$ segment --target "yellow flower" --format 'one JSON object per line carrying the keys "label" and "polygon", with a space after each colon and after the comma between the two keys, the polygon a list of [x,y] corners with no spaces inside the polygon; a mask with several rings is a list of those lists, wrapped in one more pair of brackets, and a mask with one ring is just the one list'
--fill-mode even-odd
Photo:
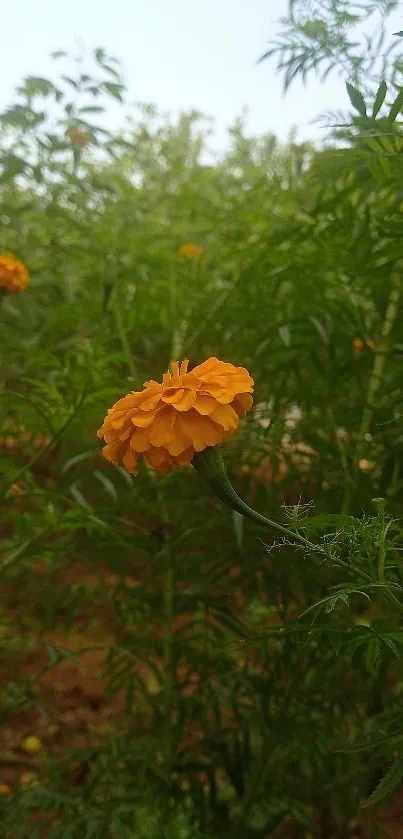
{"label": "yellow flower", "polygon": [[28,754],[32,755],[36,754],[42,750],[42,744],[41,740],[37,737],[32,735],[25,738],[21,743],[21,749]]}
{"label": "yellow flower", "polygon": [[10,253],[2,253],[0,256],[0,289],[4,289],[5,292],[10,293],[16,293],[24,291],[29,281],[29,274],[23,263],[18,260]]}
{"label": "yellow flower", "polygon": [[10,488],[10,493],[15,496],[18,495],[22,494],[22,490],[19,484],[15,483],[13,483]]}
{"label": "yellow flower", "polygon": [[121,459],[128,472],[137,475],[137,458],[141,452],[148,464],[160,474],[167,474],[176,465],[187,465],[193,460],[195,453],[220,443],[235,433],[240,419],[251,407],[254,382],[245,368],[235,366],[212,357],[188,372],[188,361],[172,362],[170,371],[164,374],[162,384],[152,380],[145,383],[143,391],[133,392],[121,399],[109,409],[102,425],[96,435],[106,443],[102,454],[116,465]]}
{"label": "yellow flower", "polygon": [[184,259],[194,261],[199,261],[203,258],[204,252],[203,247],[195,243],[184,243],[179,247],[178,252],[178,256]]}
{"label": "yellow flower", "polygon": [[375,350],[377,346],[376,342],[372,339],[370,338],[366,340],[366,346],[370,349]]}

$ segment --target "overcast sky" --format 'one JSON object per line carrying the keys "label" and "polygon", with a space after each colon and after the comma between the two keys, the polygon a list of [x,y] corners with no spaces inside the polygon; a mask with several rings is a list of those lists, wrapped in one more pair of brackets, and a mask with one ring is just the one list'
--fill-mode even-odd
{"label": "overcast sky", "polygon": [[[54,76],[55,70],[48,54],[58,48],[73,52],[79,40],[87,47],[102,46],[123,63],[131,100],[155,103],[161,109],[175,112],[194,108],[214,117],[217,124],[217,143],[223,145],[226,129],[241,112],[244,105],[249,107],[248,129],[252,133],[271,131],[286,139],[292,126],[298,126],[298,139],[319,137],[319,128],[310,123],[321,112],[347,107],[347,100],[343,81],[334,73],[323,86],[311,79],[306,90],[298,82],[284,98],[281,79],[277,77],[273,62],[256,63],[266,44],[277,32],[276,20],[287,10],[287,0],[61,0],[3,0],[0,87],[0,109],[12,100],[14,88],[26,74]],[[112,111],[110,119],[116,120],[116,112]]]}

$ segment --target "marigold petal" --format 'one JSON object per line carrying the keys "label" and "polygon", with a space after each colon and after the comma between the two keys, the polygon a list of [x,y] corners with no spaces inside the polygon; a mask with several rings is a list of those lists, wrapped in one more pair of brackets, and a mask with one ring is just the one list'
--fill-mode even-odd
{"label": "marigold petal", "polygon": [[135,428],[132,433],[130,439],[130,447],[135,451],[140,453],[144,452],[148,449],[150,445],[149,436],[149,428]]}
{"label": "marigold petal", "polygon": [[213,412],[217,405],[217,401],[211,396],[198,393],[194,407],[199,413],[205,415],[209,415]]}
{"label": "marigold petal", "polygon": [[149,430],[149,440],[152,445],[158,447],[165,446],[171,440],[174,427],[176,420],[176,414],[173,408],[169,406],[160,410],[156,415],[153,423]]}
{"label": "marigold petal", "polygon": [[115,430],[108,428],[108,429],[104,431],[103,436],[104,441],[108,444],[113,443],[113,442],[118,440],[118,434]]}
{"label": "marigold petal", "polygon": [[117,430],[122,428],[125,423],[126,417],[126,413],[128,412],[122,412],[121,414],[116,416],[116,417],[111,418],[111,424],[112,428],[117,429]]}
{"label": "marigold petal", "polygon": [[222,363],[215,357],[210,357],[210,358],[193,368],[192,372],[195,376],[199,377],[219,367]]}
{"label": "marigold petal", "polygon": [[117,464],[123,452],[124,448],[124,443],[119,441],[115,441],[103,447],[102,452],[103,456],[108,460],[116,464]]}
{"label": "marigold petal", "polygon": [[128,446],[123,456],[122,460],[123,464],[129,473],[136,475],[138,474],[137,463],[137,459],[132,448]]}
{"label": "marigold petal", "polygon": [[147,411],[152,411],[156,409],[159,403],[161,398],[161,394],[157,394],[151,396],[140,402],[139,406],[138,406],[140,410]]}
{"label": "marigold petal", "polygon": [[178,415],[177,424],[185,435],[190,439],[195,451],[201,451],[209,445],[215,445],[222,440],[222,432],[219,426],[208,417],[197,413],[193,408],[189,412]]}
{"label": "marigold petal", "polygon": [[116,402],[108,412],[108,414],[114,414],[120,410],[127,411],[135,407],[136,409],[139,398],[143,395],[142,392],[132,392]]}
{"label": "marigold petal", "polygon": [[240,393],[235,395],[235,397],[231,404],[234,409],[239,417],[243,417],[250,409],[253,403],[253,397],[248,393]]}
{"label": "marigold petal", "polygon": [[172,467],[173,463],[172,459],[166,449],[162,448],[152,447],[144,454],[146,461],[155,469],[159,471],[164,470],[168,467],[168,471]]}
{"label": "marigold petal", "polygon": [[172,378],[174,379],[178,379],[180,374],[179,371],[179,362],[177,361],[173,361],[170,366],[171,370]]}
{"label": "marigold petal", "polygon": [[218,405],[213,413],[210,418],[223,427],[224,431],[228,431],[233,432],[237,427],[239,422],[239,418],[235,410],[229,405]]}
{"label": "marigold petal", "polygon": [[193,406],[196,401],[196,392],[193,390],[186,390],[183,395],[180,401],[176,402],[174,406],[176,411],[187,411]]}
{"label": "marigold petal", "polygon": [[180,428],[180,418],[186,415],[183,414],[178,414],[176,423],[175,424],[175,430],[171,440],[165,444],[170,455],[176,457],[189,448],[192,444],[192,439],[186,434],[184,430]]}
{"label": "marigold petal", "polygon": [[150,426],[153,421],[155,416],[155,412],[153,411],[148,412],[144,411],[137,411],[131,418],[131,422],[134,426],[146,428],[146,427]]}
{"label": "marigold petal", "polygon": [[195,454],[195,451],[193,447],[185,450],[178,455],[174,457],[174,462],[178,465],[188,465],[192,460]]}
{"label": "marigold petal", "polygon": [[161,397],[162,401],[168,404],[175,404],[180,401],[184,393],[184,388],[170,388],[168,393],[166,393]]}
{"label": "marigold petal", "polygon": [[162,388],[161,384],[154,380],[150,380],[146,382],[144,382],[143,386],[144,390],[139,392],[138,393],[142,396],[147,392],[150,394],[158,392],[160,392]]}
{"label": "marigold petal", "polygon": [[118,439],[122,441],[127,440],[133,432],[133,430],[130,426],[129,428],[127,428],[120,434]]}

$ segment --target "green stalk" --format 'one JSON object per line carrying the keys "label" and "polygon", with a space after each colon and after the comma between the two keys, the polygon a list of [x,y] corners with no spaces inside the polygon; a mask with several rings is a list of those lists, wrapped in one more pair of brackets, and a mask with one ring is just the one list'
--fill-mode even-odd
{"label": "green stalk", "polygon": [[296,532],[289,529],[280,523],[267,518],[247,505],[237,494],[228,479],[224,466],[221,455],[216,448],[211,447],[195,455],[192,462],[194,466],[212,487],[216,495],[227,505],[244,516],[257,523],[262,524],[278,531],[292,541],[300,544],[310,551],[318,552],[318,546],[311,542],[305,537]]}
{"label": "green stalk", "polygon": [[168,786],[170,785],[173,766],[174,751],[173,746],[172,716],[174,701],[175,669],[174,654],[174,588],[175,584],[172,546],[167,544],[167,565],[164,596],[164,611],[165,625],[164,648],[165,689],[164,704],[164,724],[165,730],[164,734],[165,748],[165,771]]}
{"label": "green stalk", "polygon": [[112,309],[113,308],[117,330],[122,347],[131,376],[134,380],[138,381],[138,373],[131,351],[123,319],[120,298],[117,287],[115,285],[115,291]]}
{"label": "green stalk", "polygon": [[290,529],[278,522],[270,519],[251,508],[237,495],[227,476],[221,454],[217,447],[208,447],[201,452],[196,454],[192,461],[193,465],[211,487],[216,495],[225,504],[242,515],[257,523],[278,531],[289,540],[289,544],[293,545],[298,544],[311,552],[323,557],[336,566],[343,568],[349,573],[353,572],[361,578],[370,582],[372,578],[367,572],[335,556],[323,546],[312,542],[304,536],[295,531]]}
{"label": "green stalk", "polygon": [[378,546],[379,550],[378,559],[378,581],[383,584],[385,581],[385,571],[386,549],[386,536],[388,528],[385,524],[385,507],[386,503],[384,498],[374,498],[373,503],[378,513],[379,519],[379,541]]}
{"label": "green stalk", "polygon": [[[353,490],[357,482],[358,466],[359,461],[365,447],[366,437],[370,430],[376,408],[376,401],[383,379],[387,358],[390,352],[392,331],[399,313],[402,290],[402,279],[400,273],[396,271],[393,275],[391,289],[384,319],[381,330],[381,337],[375,355],[373,367],[369,382],[366,401],[358,434],[358,438],[354,456],[353,468],[347,488],[342,509],[345,514],[349,512],[351,505]],[[399,269],[403,267],[399,262]]]}
{"label": "green stalk", "polygon": [[358,445],[361,446],[365,441],[365,436],[369,432],[376,406],[376,398],[382,382],[387,358],[390,350],[391,338],[391,334],[395,323],[399,313],[399,309],[402,292],[402,279],[399,273],[395,273],[392,278],[392,285],[389,299],[381,332],[381,340],[378,348],[375,352],[375,356],[373,368],[369,383],[366,405],[364,409],[359,435]]}

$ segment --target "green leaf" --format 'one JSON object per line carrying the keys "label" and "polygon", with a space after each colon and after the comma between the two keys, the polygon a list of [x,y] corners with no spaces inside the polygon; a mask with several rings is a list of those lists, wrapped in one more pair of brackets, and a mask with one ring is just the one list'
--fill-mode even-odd
{"label": "green leaf", "polygon": [[73,79],[70,77],[64,75],[60,77],[64,80],[62,81],[64,81],[75,89],[78,90],[79,86],[77,82]]}
{"label": "green leaf", "polygon": [[92,105],[90,106],[86,106],[82,107],[79,109],[79,113],[100,113],[104,111],[104,108],[101,106]]}
{"label": "green leaf", "polygon": [[118,496],[117,495],[116,489],[112,481],[100,472],[97,470],[93,473],[102,484],[110,496],[116,501]]}
{"label": "green leaf", "polygon": [[25,79],[24,85],[18,88],[18,92],[28,97],[39,96],[46,97],[50,95],[55,95],[59,92],[53,83],[47,79],[40,77],[30,76]]}
{"label": "green leaf", "polygon": [[315,317],[311,315],[310,319],[313,324],[317,330],[319,334],[325,343],[328,344],[329,342],[329,336],[328,331],[323,323]]}
{"label": "green leaf", "polygon": [[81,453],[75,456],[68,459],[63,465],[61,470],[62,474],[66,474],[73,466],[85,460],[94,455],[96,449],[92,449]]}
{"label": "green leaf", "polygon": [[4,183],[25,172],[28,165],[23,159],[13,154],[7,154],[1,160],[2,171],[0,175],[0,182]]}
{"label": "green leaf", "polygon": [[380,782],[374,791],[367,800],[364,805],[364,807],[385,802],[403,781],[403,755],[400,755]]}
{"label": "green leaf", "polygon": [[117,83],[109,82],[104,82],[103,85],[104,89],[112,95],[116,99],[121,102],[123,101],[123,93],[124,89],[123,85]]}
{"label": "green leaf", "polygon": [[351,103],[354,109],[358,111],[361,116],[366,117],[367,115],[366,109],[366,105],[361,91],[349,83],[347,81],[346,86],[347,92]]}
{"label": "green leaf", "polygon": [[235,535],[238,548],[241,553],[243,549],[243,539],[244,521],[244,517],[240,513],[236,511],[232,511],[232,517]]}
{"label": "green leaf", "polygon": [[366,649],[364,658],[365,666],[368,672],[372,674],[380,653],[381,646],[379,638],[374,635],[369,641]]}
{"label": "green leaf", "polygon": [[128,485],[130,487],[132,487],[133,483],[133,479],[132,475],[127,472],[124,468],[116,464],[115,468],[117,472],[119,472],[122,477]]}
{"label": "green leaf", "polygon": [[372,117],[375,118],[379,112],[384,102],[386,96],[387,90],[387,85],[384,79],[380,85],[376,93],[374,101],[372,113]]}
{"label": "green leaf", "polygon": [[279,329],[279,333],[281,338],[286,347],[290,346],[290,332],[289,328],[286,324],[285,326],[281,326]]}
{"label": "green leaf", "polygon": [[92,510],[91,506],[78,488],[76,484],[73,484],[70,488],[70,492],[79,505],[83,508],[87,510]]}
{"label": "green leaf", "polygon": [[403,87],[399,92],[397,96],[390,109],[388,117],[390,121],[395,121],[398,115],[401,111],[403,107]]}

